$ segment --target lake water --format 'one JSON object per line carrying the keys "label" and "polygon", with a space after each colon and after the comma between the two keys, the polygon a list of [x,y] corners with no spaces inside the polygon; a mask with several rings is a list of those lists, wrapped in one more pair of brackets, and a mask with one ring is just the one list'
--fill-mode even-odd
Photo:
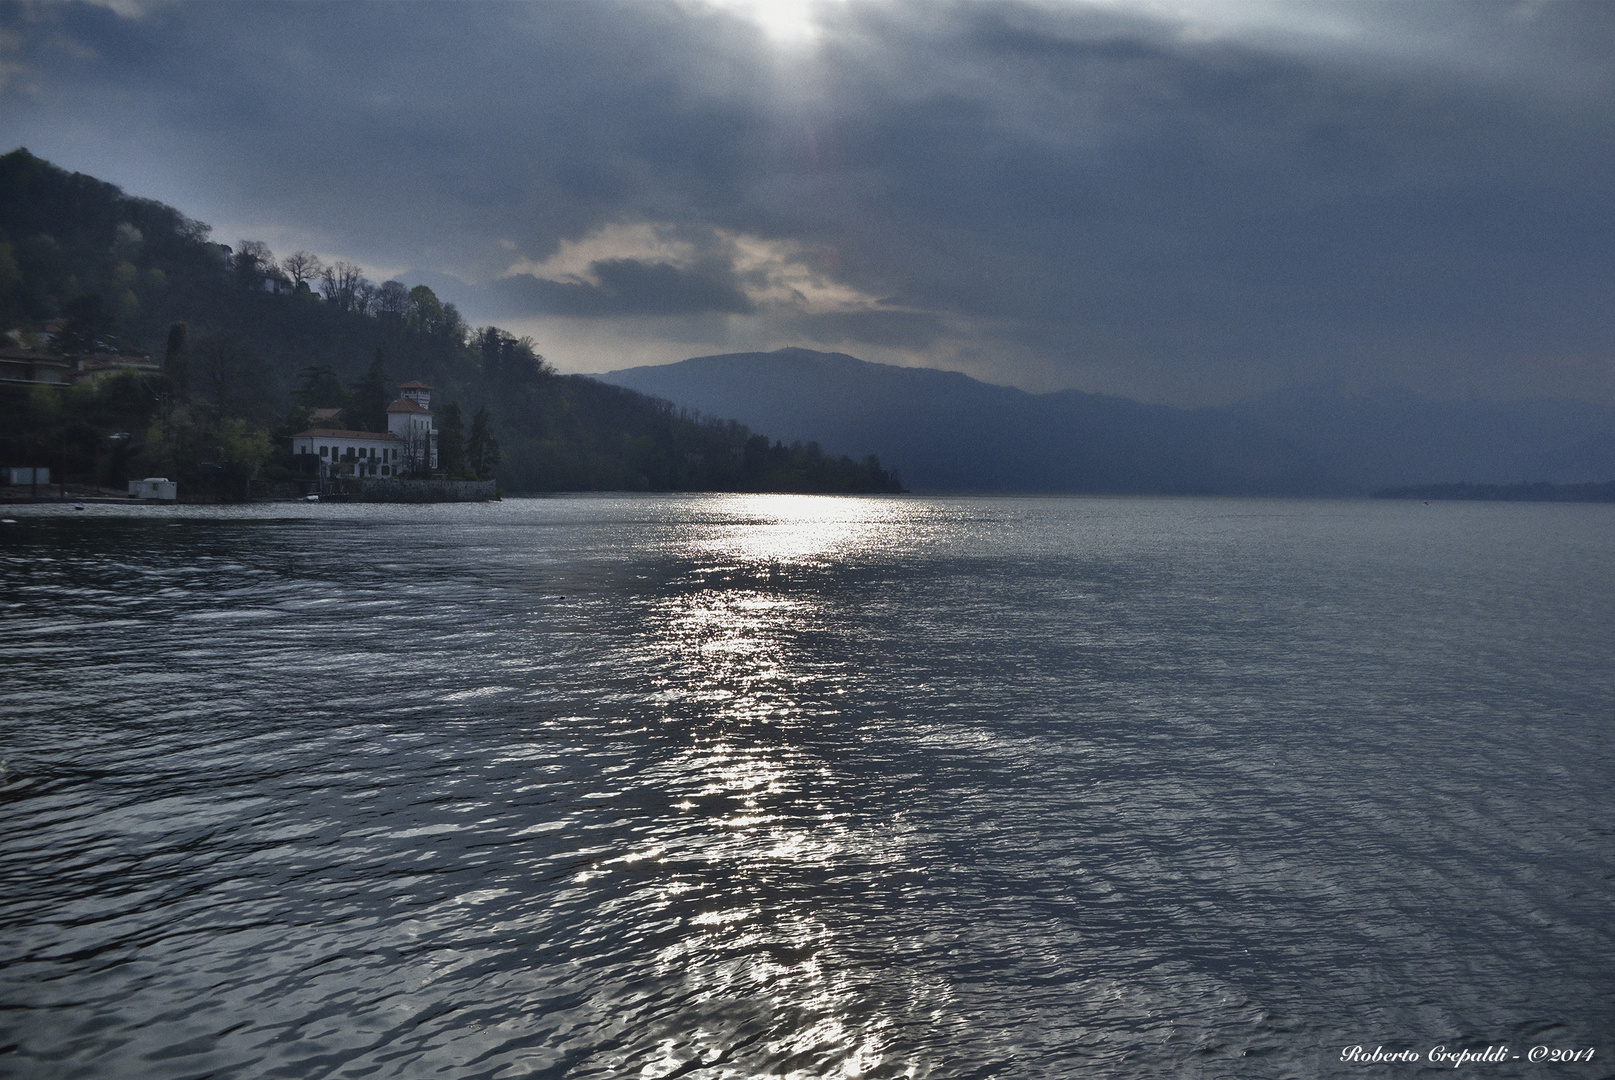
{"label": "lake water", "polygon": [[[1521,1060],[1463,1067],[1485,1076],[1609,1077],[1615,1054],[1615,506],[1344,501],[725,497],[544,498],[475,506],[9,507],[1,527],[0,1074],[27,1077],[1256,1077],[1410,1075],[1420,1067],[1342,1063],[1342,1049],[1510,1048]],[[1534,1046],[1598,1050],[1592,1064],[1528,1065]]]}

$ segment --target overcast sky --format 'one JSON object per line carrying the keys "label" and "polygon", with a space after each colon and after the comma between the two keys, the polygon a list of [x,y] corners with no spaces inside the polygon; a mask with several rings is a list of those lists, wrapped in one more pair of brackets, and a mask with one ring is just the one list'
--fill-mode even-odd
{"label": "overcast sky", "polygon": [[230,245],[245,237],[361,263],[374,277],[429,283],[473,319],[527,334],[561,370],[588,371],[795,344],[890,362],[948,368],[1035,390],[1072,387],[1182,404],[1207,404],[1324,379],[1359,388],[1394,383],[1445,396],[1566,396],[1615,403],[1615,4],[1038,3],[848,2],[355,4],[118,3],[0,7],[0,141],[180,207]]}

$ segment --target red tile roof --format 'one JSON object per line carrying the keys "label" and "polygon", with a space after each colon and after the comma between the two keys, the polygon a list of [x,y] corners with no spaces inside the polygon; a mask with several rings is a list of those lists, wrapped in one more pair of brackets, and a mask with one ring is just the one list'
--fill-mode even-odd
{"label": "red tile roof", "polygon": [[347,439],[358,440],[404,441],[390,433],[385,433],[330,429],[311,429],[296,433],[291,438],[308,437],[347,440]]}
{"label": "red tile roof", "polygon": [[414,389],[425,390],[431,390],[435,388],[418,381],[411,381],[399,385],[397,389],[404,390]]}
{"label": "red tile roof", "polygon": [[385,410],[389,413],[420,413],[430,415],[430,410],[424,408],[410,399],[400,398],[389,404]]}

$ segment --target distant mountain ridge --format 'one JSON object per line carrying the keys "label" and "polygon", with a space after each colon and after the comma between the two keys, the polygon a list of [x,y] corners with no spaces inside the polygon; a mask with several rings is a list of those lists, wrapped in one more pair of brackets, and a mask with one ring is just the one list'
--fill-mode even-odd
{"label": "distant mountain ridge", "polygon": [[1039,394],[981,382],[960,373],[871,363],[845,354],[793,348],[769,352],[703,356],[664,366],[627,368],[594,377],[710,415],[731,418],[786,439],[818,440],[829,453],[877,456],[913,490],[938,490],[1315,495],[1365,493],[1378,487],[1435,482],[1599,481],[1615,477],[1615,410],[1590,404],[1539,401],[1510,404],[1444,403],[1396,392],[1355,398],[1328,387],[1288,391],[1219,408],[1187,410],[1074,391]]}

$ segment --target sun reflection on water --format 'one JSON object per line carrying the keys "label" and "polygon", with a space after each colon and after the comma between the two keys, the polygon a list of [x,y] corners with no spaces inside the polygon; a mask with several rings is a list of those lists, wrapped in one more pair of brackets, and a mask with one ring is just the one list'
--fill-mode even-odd
{"label": "sun reflection on water", "polygon": [[[824,810],[848,781],[819,748],[822,733],[839,722],[839,696],[859,672],[801,643],[830,621],[833,591],[821,587],[824,577],[885,546],[903,526],[907,508],[898,501],[766,495],[725,498],[721,516],[687,532],[676,545],[681,571],[652,601],[641,629],[663,720],[685,726],[691,738],[664,770],[670,835],[643,838],[664,872],[659,897],[683,911],[683,932],[659,952],[659,967],[712,1009],[702,1030],[665,1042],[641,1075],[664,1075],[697,1060],[722,1060],[737,1044],[756,1039],[744,1058],[774,1063],[767,1076],[860,1076],[882,1065],[891,1021],[830,959],[842,936],[833,910],[795,902],[850,860],[869,861],[870,828]],[[730,1017],[723,1002],[751,1001],[753,1012]],[[768,1001],[768,1016],[754,1014],[759,1001]]]}
{"label": "sun reflection on water", "polygon": [[724,508],[732,517],[731,523],[704,537],[701,546],[710,555],[734,560],[744,567],[812,563],[853,556],[882,546],[880,534],[902,524],[904,506],[892,500],[860,499],[795,495],[744,495],[727,502]]}

